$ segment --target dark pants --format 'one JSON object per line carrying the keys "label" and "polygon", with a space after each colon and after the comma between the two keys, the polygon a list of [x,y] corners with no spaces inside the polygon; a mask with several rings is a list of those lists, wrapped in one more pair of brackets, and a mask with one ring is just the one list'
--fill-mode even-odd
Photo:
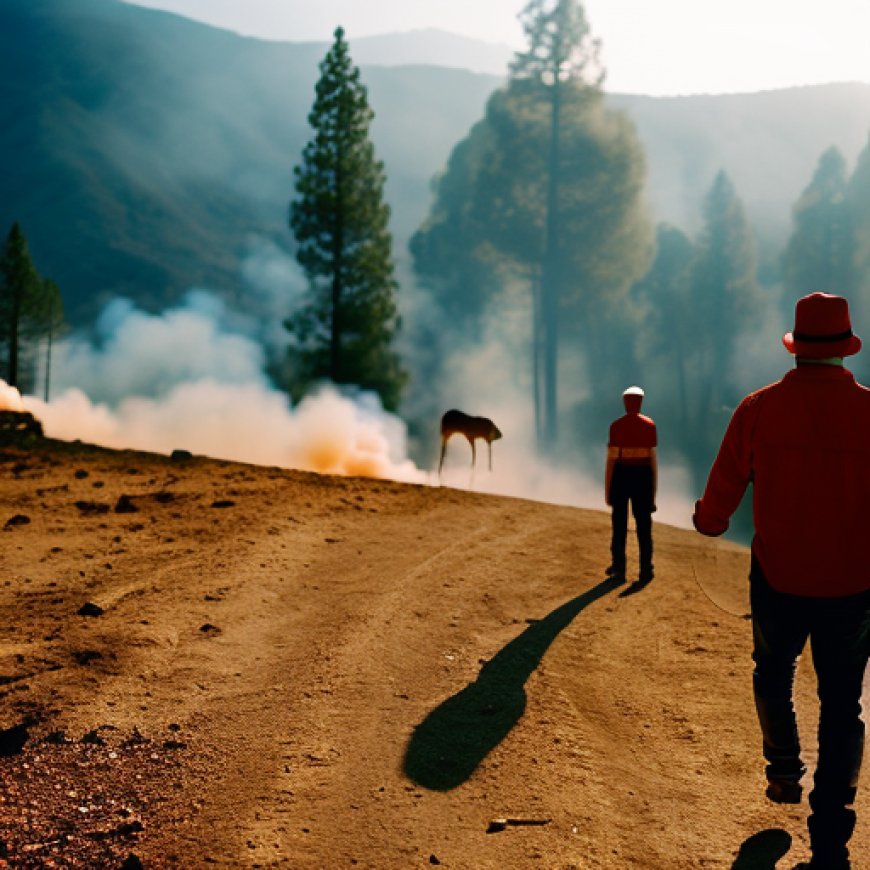
{"label": "dark pants", "polygon": [[855,825],[855,812],[848,808],[854,801],[863,752],[864,726],[860,717],[863,678],[870,651],[870,594],[831,599],[789,595],[772,590],[753,556],[750,579],[755,668],[753,675],[754,694],[763,738],[763,750],[769,778],[797,781],[804,774],[793,701],[793,683],[797,660],[809,638],[817,679],[820,714],[818,730],[818,759],[809,801],[812,811],[808,824],[814,856],[836,862],[848,857],[846,846]]}
{"label": "dark pants", "polygon": [[614,468],[610,488],[610,500],[612,508],[612,533],[611,550],[613,567],[620,572],[624,572],[626,567],[626,545],[629,501],[635,521],[639,548],[640,579],[651,579],[653,570],[652,563],[653,550],[652,537],[653,481],[651,467],[647,465],[629,465],[617,462]]}

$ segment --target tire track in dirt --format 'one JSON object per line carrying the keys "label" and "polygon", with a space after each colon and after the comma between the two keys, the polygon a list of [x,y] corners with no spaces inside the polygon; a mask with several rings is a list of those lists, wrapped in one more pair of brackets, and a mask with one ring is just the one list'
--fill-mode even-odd
{"label": "tire track in dirt", "polygon": [[[287,814],[316,800],[327,775],[328,794],[334,795],[332,767],[351,750],[336,749],[350,733],[365,753],[375,741],[379,714],[389,703],[404,704],[393,684],[372,677],[365,663],[372,660],[376,671],[384,665],[377,653],[385,647],[387,636],[404,620],[418,577],[431,575],[433,564],[462,550],[465,540],[481,534],[475,530],[454,541],[454,518],[447,512],[435,531],[396,551],[394,535],[384,534],[382,524],[362,523],[360,532],[346,522],[343,539],[297,541],[292,557],[274,557],[275,539],[264,538],[245,556],[248,564],[268,564],[268,572],[244,580],[244,566],[235,566],[233,621],[222,623],[222,635],[208,642],[222,661],[233,661],[238,678],[218,680],[190,720],[194,730],[207,737],[208,748],[200,749],[223,773],[196,786],[203,791],[197,826],[223,820],[210,845],[212,859],[219,862],[276,861],[304,854],[305,841],[284,845],[293,832],[287,823]],[[183,825],[162,838],[161,851],[172,854],[189,848]],[[192,663],[202,679],[209,681],[208,657]],[[369,706],[377,714],[367,723],[349,721]],[[421,655],[427,655],[425,640],[418,641]],[[411,637],[418,632],[417,617],[413,617]],[[368,736],[358,743],[362,725]]]}
{"label": "tire track in dirt", "polygon": [[[495,624],[508,643],[526,628],[525,620],[504,615],[517,609],[509,603],[494,607],[499,579],[513,578],[516,558],[513,552],[527,541],[553,536],[552,524],[544,519],[519,529],[514,517],[528,510],[520,503],[490,506],[474,532],[458,533],[449,511],[443,525],[430,515],[425,525],[440,538],[449,537],[455,543],[404,561],[392,556],[373,608],[353,623],[335,646],[333,634],[319,645],[318,686],[297,710],[304,719],[318,724],[313,751],[304,738],[312,732],[305,725],[298,729],[304,737],[289,737],[285,786],[272,791],[285,796],[272,812],[260,805],[255,838],[266,866],[279,866],[292,854],[294,867],[321,867],[327,860],[373,867],[397,867],[458,851],[451,830],[459,823],[485,837],[488,817],[498,814],[487,794],[491,771],[473,777],[474,782],[462,787],[481,808],[463,822],[460,800],[448,792],[432,791],[414,783],[401,767],[412,729],[457,689],[476,680],[485,661],[480,656],[499,652],[480,640],[479,629],[487,636]],[[335,830],[313,823],[318,801],[341,807],[341,846],[334,841]],[[518,857],[503,845],[518,846],[516,842],[488,840],[494,848],[491,867],[511,866]],[[554,558],[548,571],[566,572],[565,559]],[[402,819],[402,824],[385,831],[381,818]],[[325,575],[333,572],[336,566],[323,564]],[[501,762],[485,765],[497,771]],[[296,813],[296,825],[287,822]]]}
{"label": "tire track in dirt", "polygon": [[[257,860],[267,866],[284,863],[296,867],[320,867],[333,850],[330,828],[313,821],[310,810],[320,802],[338,800],[347,812],[341,822],[345,835],[352,829],[356,861],[376,854],[391,837],[371,816],[371,809],[395,783],[401,758],[401,744],[388,723],[402,721],[425,663],[430,660],[441,615],[433,616],[430,603],[467,549],[487,531],[485,527],[467,531],[455,529],[456,520],[449,511],[441,518],[430,518],[427,533],[418,537],[413,547],[396,547],[395,535],[380,532],[375,541],[355,540],[351,547],[362,548],[370,562],[370,571],[340,588],[337,578],[348,569],[348,555],[333,546],[310,565],[308,586],[336,585],[333,595],[326,595],[314,649],[284,649],[281,658],[301,656],[307,664],[295,679],[287,679],[288,697],[277,692],[276,701],[293,709],[285,728],[275,729],[273,738],[281,748],[280,762],[274,766],[271,787],[246,822],[245,842],[254,844]],[[332,854],[332,860],[355,857]]]}

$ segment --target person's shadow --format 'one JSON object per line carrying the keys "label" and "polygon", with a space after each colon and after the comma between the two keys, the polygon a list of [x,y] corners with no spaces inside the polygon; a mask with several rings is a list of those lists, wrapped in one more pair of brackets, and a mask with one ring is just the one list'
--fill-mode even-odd
{"label": "person's shadow", "polygon": [[624,598],[640,592],[648,586],[652,579],[646,579],[642,580],[640,579],[635,581],[623,591],[619,593],[619,598]]}
{"label": "person's shadow", "polygon": [[732,870],[775,870],[777,861],[789,852],[792,842],[790,834],[782,829],[767,829],[753,835],[744,841],[732,866]]}
{"label": "person's shadow", "polygon": [[607,593],[617,588],[619,583],[608,579],[564,604],[540,620],[534,622],[483,666],[476,680],[438,706],[415,728],[406,748],[403,764],[404,773],[418,785],[435,791],[449,791],[465,782],[488,753],[502,741],[523,714],[526,705],[525,682],[534,671],[553,641],[583,609]]}

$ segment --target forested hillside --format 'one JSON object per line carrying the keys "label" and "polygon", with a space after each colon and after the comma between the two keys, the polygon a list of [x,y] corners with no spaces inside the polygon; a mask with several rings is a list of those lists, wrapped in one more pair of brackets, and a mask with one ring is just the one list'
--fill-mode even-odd
{"label": "forested hillside", "polygon": [[[124,293],[154,311],[177,299],[191,286],[207,286],[231,297],[239,291],[238,259],[251,233],[293,246],[286,223],[293,171],[308,132],[307,122],[322,45],[282,44],[244,38],[175,16],[107,0],[6,0],[0,7],[0,154],[7,169],[0,183],[0,226],[20,220],[41,269],[61,285],[71,321],[86,324],[107,298]],[[615,95],[608,98],[632,116],[646,152],[653,217],[695,230],[703,196],[719,168],[728,171],[762,242],[762,268],[771,271],[789,232],[790,209],[810,179],[820,154],[835,144],[851,162],[865,143],[870,125],[870,85],[842,84],[756,94],[667,98]],[[406,258],[405,244],[429,210],[431,177],[442,170],[453,146],[465,136],[501,79],[443,66],[362,66],[376,116],[372,131],[377,153],[385,164],[398,260]]]}
{"label": "forested hillside", "polygon": [[[86,322],[106,299],[122,292],[156,311],[196,284],[231,294],[238,281],[237,257],[249,233],[291,242],[286,223],[294,163],[300,159],[321,46],[284,45],[243,38],[174,16],[104,0],[6,0],[0,8],[0,151],[9,168],[0,184],[0,226],[20,220],[39,264],[62,285],[72,321]],[[421,67],[396,70],[372,68],[364,75],[378,111],[375,130],[380,157],[388,164],[389,194],[397,223],[415,223],[425,212],[429,181],[456,138],[472,123],[497,80],[461,71]]]}
{"label": "forested hillside", "polygon": [[650,177],[650,198],[658,218],[692,231],[700,220],[701,198],[718,170],[724,169],[734,182],[762,244],[768,247],[765,265],[780,252],[789,232],[791,208],[810,179],[821,154],[833,144],[852,162],[867,142],[870,129],[870,84],[842,83],[745,94],[707,95],[666,98],[620,95],[611,96],[612,101],[631,115],[646,148]]}

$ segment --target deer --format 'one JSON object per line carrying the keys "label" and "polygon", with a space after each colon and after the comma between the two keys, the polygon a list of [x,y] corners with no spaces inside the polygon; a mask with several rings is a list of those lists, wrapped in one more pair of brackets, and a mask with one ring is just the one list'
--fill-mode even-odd
{"label": "deer", "polygon": [[470,416],[460,411],[453,409],[446,412],[441,419],[441,448],[439,466],[439,475],[441,474],[447,442],[453,434],[461,434],[465,436],[471,446],[472,454],[472,469],[474,468],[476,459],[475,440],[479,438],[487,442],[489,453],[489,470],[492,471],[492,456],[491,447],[492,441],[502,438],[502,433],[489,418]]}

